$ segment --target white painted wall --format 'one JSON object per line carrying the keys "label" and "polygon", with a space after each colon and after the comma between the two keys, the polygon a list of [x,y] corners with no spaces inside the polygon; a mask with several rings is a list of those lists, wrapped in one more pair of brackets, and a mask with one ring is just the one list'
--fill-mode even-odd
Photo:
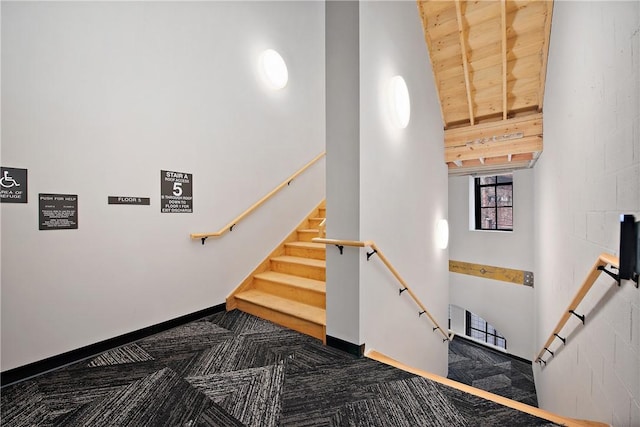
{"label": "white painted wall", "polygon": [[[360,108],[359,85],[360,76],[359,59],[359,1],[330,1],[325,3],[326,33],[326,76],[327,194],[327,236],[359,241],[360,207]],[[360,329],[360,295],[359,250],[347,248],[341,255],[336,247],[328,246],[326,253],[326,289],[327,335],[357,345],[362,345]]]}
{"label": "white painted wall", "polygon": [[[535,169],[537,236],[535,244],[536,276],[536,352],[540,349],[601,251],[617,254],[619,234],[618,217],[620,213],[634,213],[640,219],[640,3],[634,2],[556,2],[554,7],[544,108],[544,129],[545,149]],[[577,310],[587,315],[586,326],[572,318],[564,333],[570,337],[564,349],[554,342],[552,349],[561,348],[544,369],[536,366],[534,370],[539,403],[543,408],[576,418],[598,420],[618,426],[640,426],[640,291],[627,282],[619,289],[606,276],[594,285],[593,292]]]}
{"label": "white painted wall", "polygon": [[[534,237],[534,205],[533,170],[527,169],[515,171],[513,177],[514,232],[493,232],[470,230],[470,206],[473,210],[470,194],[470,178],[466,176],[449,178],[450,260],[482,264],[529,271],[534,271],[533,243]],[[449,273],[451,303],[475,313],[490,323],[507,339],[507,352],[529,360],[533,359],[533,343],[534,303],[533,288],[456,273]],[[534,287],[538,280],[534,274]]]}
{"label": "white painted wall", "polygon": [[[29,204],[2,204],[2,371],[222,303],[227,295],[324,196],[324,160],[222,238],[203,245],[189,239],[189,233],[217,230],[325,149],[324,73],[324,4],[317,2],[2,2],[2,166],[29,168]],[[38,231],[38,192],[70,193],[79,195],[79,230]],[[194,214],[162,214],[159,207],[160,169],[188,172],[194,175]],[[256,76],[257,55],[269,46],[278,50],[288,64],[290,81],[280,92],[267,91]],[[109,195],[151,196],[151,207],[106,205]]]}
{"label": "white painted wall", "polygon": [[450,304],[450,325],[449,329],[457,335],[465,335],[466,320],[465,309],[456,305]]}
{"label": "white painted wall", "polygon": [[[447,217],[447,171],[443,159],[443,132],[439,106],[420,20],[414,2],[361,2],[360,7],[360,133],[360,238],[374,240],[442,326],[446,330],[449,303],[447,251],[435,248],[434,237],[437,220]],[[443,375],[447,374],[447,344],[442,342],[442,335],[431,330],[431,325],[425,316],[418,318],[419,310],[406,293],[398,297],[399,285],[376,256],[368,262],[361,249],[360,265],[361,331],[368,350],[373,348],[410,365]],[[390,127],[386,109],[386,86],[391,77],[398,74],[404,76],[411,98],[411,119],[407,128],[400,130]]]}

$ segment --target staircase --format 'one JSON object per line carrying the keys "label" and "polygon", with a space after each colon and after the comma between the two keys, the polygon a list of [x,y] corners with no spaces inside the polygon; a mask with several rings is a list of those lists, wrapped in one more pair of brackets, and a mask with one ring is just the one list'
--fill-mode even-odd
{"label": "staircase", "polygon": [[326,340],[325,245],[311,242],[311,238],[320,236],[321,224],[326,217],[326,208],[323,200],[308,216],[251,274],[227,299],[226,304],[227,310],[237,309],[322,340]]}

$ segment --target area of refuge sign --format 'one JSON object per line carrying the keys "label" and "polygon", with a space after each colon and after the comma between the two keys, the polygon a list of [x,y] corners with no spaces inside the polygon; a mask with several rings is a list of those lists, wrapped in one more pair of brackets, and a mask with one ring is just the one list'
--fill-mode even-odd
{"label": "area of refuge sign", "polygon": [[180,172],[161,170],[161,213],[193,213],[192,174]]}

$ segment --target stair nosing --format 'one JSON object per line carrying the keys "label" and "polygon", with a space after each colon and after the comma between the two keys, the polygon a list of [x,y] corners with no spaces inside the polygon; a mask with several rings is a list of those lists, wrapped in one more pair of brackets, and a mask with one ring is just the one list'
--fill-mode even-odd
{"label": "stair nosing", "polygon": [[[260,278],[264,280],[275,281],[275,277],[281,277],[285,276],[285,280],[288,278],[293,278],[292,282],[293,281],[298,281],[307,282],[315,284],[326,284],[326,282],[321,280],[308,278],[280,272],[270,270],[264,272],[255,274],[254,277]],[[268,276],[275,276],[272,280]],[[267,276],[266,278],[263,276]]]}
{"label": "stair nosing", "polygon": [[289,263],[308,266],[314,268],[326,268],[326,260],[321,260],[310,258],[300,257],[288,255],[284,255],[271,258],[271,261]]}
{"label": "stair nosing", "polygon": [[[326,322],[326,310],[318,307],[292,300],[287,299],[273,294],[255,289],[250,289],[235,295],[235,298],[290,316],[301,319],[319,325],[325,326]],[[275,307],[267,305],[262,301],[257,301],[252,298],[254,296],[266,296],[272,300],[277,300],[286,301],[289,305],[293,305],[301,308],[300,312],[294,312],[290,310],[283,309],[282,307]],[[319,322],[317,318],[320,313],[324,316],[325,320]],[[315,312],[315,316],[311,317],[305,315]]]}
{"label": "stair nosing", "polygon": [[254,279],[289,287],[316,294],[322,295],[326,295],[326,282],[321,280],[314,279],[273,271],[269,271],[253,275]]}
{"label": "stair nosing", "polygon": [[289,242],[285,243],[285,246],[296,247],[300,247],[316,249],[322,249],[326,248],[326,245],[322,243],[309,242],[305,241],[295,241],[293,242]]}

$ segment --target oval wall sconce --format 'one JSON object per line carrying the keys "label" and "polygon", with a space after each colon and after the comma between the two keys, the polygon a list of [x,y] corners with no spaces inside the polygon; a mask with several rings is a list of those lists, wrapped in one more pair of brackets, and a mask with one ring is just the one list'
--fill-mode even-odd
{"label": "oval wall sconce", "polygon": [[388,105],[392,123],[399,128],[406,128],[410,119],[410,99],[408,89],[404,79],[398,75],[391,78],[388,91]]}
{"label": "oval wall sconce", "polygon": [[436,242],[436,246],[440,249],[446,249],[448,245],[449,235],[449,228],[447,219],[442,219],[437,222],[435,238]]}
{"label": "oval wall sconce", "polygon": [[268,87],[275,90],[281,89],[285,87],[288,81],[288,72],[286,64],[281,55],[276,51],[272,49],[267,49],[259,56],[259,70],[261,77]]}

